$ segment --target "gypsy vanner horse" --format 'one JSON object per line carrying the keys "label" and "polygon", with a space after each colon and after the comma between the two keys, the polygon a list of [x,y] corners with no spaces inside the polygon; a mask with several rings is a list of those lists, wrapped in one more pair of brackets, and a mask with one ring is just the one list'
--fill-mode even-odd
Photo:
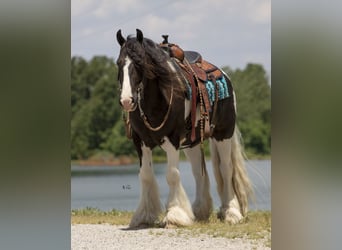
{"label": "gypsy vanner horse", "polygon": [[[120,89],[120,103],[127,115],[127,125],[140,160],[140,168],[139,177],[141,185],[141,192],[139,205],[132,218],[129,227],[134,228],[151,225],[158,222],[158,218],[162,211],[158,188],[152,165],[152,149],[157,146],[161,147],[167,154],[167,170],[166,179],[169,186],[169,193],[166,208],[166,215],[161,222],[164,227],[190,225],[195,219],[203,221],[208,220],[213,208],[208,175],[205,166],[203,152],[203,143],[199,138],[203,139],[203,115],[200,111],[201,106],[197,105],[196,110],[192,110],[191,95],[198,94],[198,90],[190,92],[189,83],[176,58],[172,57],[163,47],[144,36],[138,28],[136,36],[129,36],[125,39],[119,30],[116,35],[120,47],[120,53],[117,60]],[[221,71],[228,90],[228,96],[215,101],[215,124],[210,124],[212,131],[209,137],[214,174],[217,184],[217,191],[222,202],[217,216],[223,221],[235,224],[242,220],[247,213],[248,201],[249,197],[252,192],[251,184],[245,169],[239,133],[235,124],[235,97],[229,77]],[[184,150],[186,156],[191,164],[196,186],[196,197],[192,207],[180,181],[180,173],[178,168],[180,148]],[[196,127],[195,131],[196,139],[190,137],[192,126]],[[196,118],[196,124],[188,124],[191,116]],[[213,110],[208,116],[212,123]]]}

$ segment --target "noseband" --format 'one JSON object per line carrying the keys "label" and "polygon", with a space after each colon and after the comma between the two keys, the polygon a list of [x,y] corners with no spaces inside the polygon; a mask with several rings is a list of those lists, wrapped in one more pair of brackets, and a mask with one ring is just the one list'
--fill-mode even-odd
{"label": "noseband", "polygon": [[152,127],[152,126],[149,122],[147,117],[144,112],[141,106],[141,94],[143,90],[143,86],[141,82],[137,90],[138,98],[138,106],[140,113],[140,115],[146,127],[152,131],[159,131],[165,124],[169,116],[173,99],[173,91],[174,89],[172,85],[171,89],[171,94],[170,98],[167,112],[162,122],[159,126],[155,127]]}

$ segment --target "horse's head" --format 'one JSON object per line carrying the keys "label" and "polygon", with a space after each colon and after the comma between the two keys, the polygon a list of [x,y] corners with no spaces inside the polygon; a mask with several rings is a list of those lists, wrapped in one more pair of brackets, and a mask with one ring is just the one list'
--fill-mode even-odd
{"label": "horse's head", "polygon": [[[143,90],[148,86],[157,86],[167,102],[169,101],[170,97],[171,86],[173,82],[177,82],[176,71],[172,63],[168,54],[157,44],[150,39],[144,37],[143,33],[137,28],[136,37],[128,36],[126,40],[122,35],[120,29],[116,34],[118,42],[120,46],[120,53],[117,61],[118,69],[118,76],[121,89],[120,99],[120,103],[125,110],[129,112],[134,111],[138,103],[138,98],[143,91],[139,92],[139,90]],[[154,83],[156,84],[149,85],[149,84]]]}
{"label": "horse's head", "polygon": [[144,75],[144,70],[145,52],[143,46],[143,33],[137,28],[137,37],[129,37],[126,39],[123,37],[120,29],[117,33],[117,40],[121,47],[119,56],[117,61],[118,69],[118,78],[120,86],[121,91],[120,96],[120,103],[124,109],[129,112],[135,110],[137,103],[137,93],[143,79]]}

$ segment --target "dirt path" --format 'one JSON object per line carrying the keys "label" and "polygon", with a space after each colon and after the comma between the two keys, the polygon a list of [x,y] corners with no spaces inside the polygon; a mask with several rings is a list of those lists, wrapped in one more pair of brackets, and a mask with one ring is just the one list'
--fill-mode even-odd
{"label": "dirt path", "polygon": [[71,226],[71,246],[73,250],[87,249],[92,250],[111,250],[115,249],[126,250],[148,250],[153,249],[157,250],[168,249],[196,249],[235,250],[252,249],[254,250],[269,249],[271,248],[264,246],[264,240],[232,239],[211,236],[203,234],[199,235],[193,235],[191,230],[181,229],[182,230],[172,229],[152,228],[137,230],[125,230],[128,226],[120,226],[105,224],[94,225],[86,224],[76,224]]}

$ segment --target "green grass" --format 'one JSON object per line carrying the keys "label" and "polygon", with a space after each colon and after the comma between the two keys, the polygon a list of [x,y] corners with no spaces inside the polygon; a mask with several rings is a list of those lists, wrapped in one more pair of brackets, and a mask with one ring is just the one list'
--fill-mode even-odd
{"label": "green grass", "polygon": [[120,211],[114,209],[110,211],[103,211],[96,208],[92,208],[88,207],[87,208],[78,210],[72,210],[71,215],[71,223],[74,224],[100,224],[107,223],[115,225],[123,225],[128,224],[134,212]]}
{"label": "green grass", "polygon": [[257,211],[255,212],[249,212],[246,218],[240,223],[235,225],[231,225],[227,223],[222,222],[216,217],[216,213],[213,213],[210,217],[208,222],[196,222],[192,226],[182,229],[186,231],[186,230],[191,229],[191,233],[194,235],[206,234],[214,237],[237,238],[259,239],[263,239],[269,236],[271,231],[271,213],[263,211]]}
{"label": "green grass", "polygon": [[[231,225],[227,223],[222,222],[216,217],[216,213],[212,213],[208,222],[196,222],[192,225],[187,227],[180,227],[176,229],[176,235],[187,237],[200,236],[198,235],[205,234],[214,237],[223,237],[232,239],[237,238],[244,238],[253,240],[257,240],[261,239],[265,240],[265,245],[270,247],[271,243],[270,235],[271,235],[271,211],[253,211],[248,213],[247,217],[240,223],[235,225]],[[87,209],[76,210],[72,210],[71,217],[71,224],[101,224],[106,223],[116,225],[128,225],[133,215],[133,212],[125,211],[119,211],[114,209],[110,211],[104,211],[94,208],[85,208]],[[164,233],[158,232],[153,232],[151,229],[150,234],[157,236]],[[165,234],[170,234],[170,231],[165,230]],[[158,225],[154,226],[158,228]]]}

